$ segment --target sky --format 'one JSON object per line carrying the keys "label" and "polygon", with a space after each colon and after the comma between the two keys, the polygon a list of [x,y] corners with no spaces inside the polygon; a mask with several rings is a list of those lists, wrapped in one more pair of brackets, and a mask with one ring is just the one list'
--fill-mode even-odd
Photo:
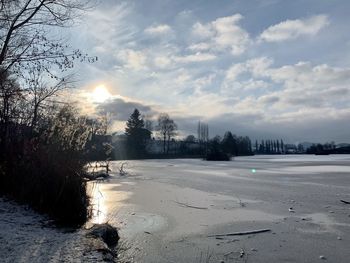
{"label": "sky", "polygon": [[[160,112],[167,112],[177,123],[181,134],[196,134],[196,127],[199,120],[209,124],[210,135],[223,135],[227,129],[238,135],[247,135],[254,139],[270,139],[281,138],[288,142],[324,142],[329,141],[350,142],[350,49],[349,18],[350,0],[220,0],[216,1],[206,0],[130,0],[126,1],[104,0],[83,15],[80,23],[71,29],[70,40],[73,46],[77,46],[92,56],[98,56],[98,62],[91,64],[79,64],[76,69],[80,81],[73,97],[82,104],[88,113],[108,112],[113,122],[112,129],[122,131],[124,123],[136,106],[146,118],[155,119]],[[104,85],[111,95],[106,100],[98,101],[85,98],[93,95],[94,87]]]}

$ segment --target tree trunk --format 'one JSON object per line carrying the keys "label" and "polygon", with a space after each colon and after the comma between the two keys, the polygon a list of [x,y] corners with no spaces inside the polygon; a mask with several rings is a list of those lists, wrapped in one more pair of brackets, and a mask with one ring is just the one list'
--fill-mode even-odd
{"label": "tree trunk", "polygon": [[165,155],[166,151],[166,135],[164,132],[163,137],[163,152]]}
{"label": "tree trunk", "polygon": [[170,136],[168,136],[167,145],[167,154],[169,154],[170,142]]}

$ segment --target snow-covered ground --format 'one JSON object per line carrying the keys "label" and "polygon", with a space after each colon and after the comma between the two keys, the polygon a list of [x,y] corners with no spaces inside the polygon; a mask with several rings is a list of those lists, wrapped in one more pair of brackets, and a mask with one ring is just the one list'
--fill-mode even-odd
{"label": "snow-covered ground", "polygon": [[86,230],[83,229],[73,232],[68,229],[60,229],[50,226],[50,222],[47,217],[37,214],[29,208],[7,200],[0,198],[0,262],[5,263],[29,262],[34,263],[61,262],[103,262],[106,257],[103,253],[97,252],[97,249],[101,249],[106,246],[99,240],[86,237]]}

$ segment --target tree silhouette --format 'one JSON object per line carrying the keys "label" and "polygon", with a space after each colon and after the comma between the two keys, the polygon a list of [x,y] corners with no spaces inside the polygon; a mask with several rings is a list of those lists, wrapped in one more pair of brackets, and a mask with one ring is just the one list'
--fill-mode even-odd
{"label": "tree silhouette", "polygon": [[10,1],[3,1],[1,6],[0,13],[0,68],[6,71],[10,69],[15,73],[21,75],[24,71],[28,71],[30,66],[34,66],[34,69],[41,72],[46,72],[53,77],[57,77],[51,66],[57,66],[60,70],[64,71],[73,67],[73,60],[97,60],[84,54],[79,50],[69,50],[65,41],[61,39],[50,38],[49,31],[56,27],[65,27],[73,24],[74,20],[80,11],[87,8],[86,2],[73,0],[14,0]]}
{"label": "tree silhouette", "polygon": [[230,131],[227,131],[224,136],[223,140],[222,141],[222,147],[224,152],[233,155],[237,155],[237,141]]}
{"label": "tree silhouette", "polygon": [[282,139],[281,138],[280,145],[281,149],[281,153],[284,153],[284,143]]}
{"label": "tree silhouette", "polygon": [[133,158],[138,157],[145,155],[146,151],[146,146],[147,142],[150,138],[151,132],[148,130],[144,128],[145,124],[138,109],[135,109],[133,113],[131,115],[126,124],[125,133],[127,136],[127,145],[128,155]]}
{"label": "tree silhouette", "polygon": [[174,120],[170,119],[169,115],[165,113],[163,113],[159,115],[157,129],[161,136],[163,141],[163,152],[165,153],[169,153],[170,144],[170,140],[176,135],[177,127],[176,122],[175,124]]}

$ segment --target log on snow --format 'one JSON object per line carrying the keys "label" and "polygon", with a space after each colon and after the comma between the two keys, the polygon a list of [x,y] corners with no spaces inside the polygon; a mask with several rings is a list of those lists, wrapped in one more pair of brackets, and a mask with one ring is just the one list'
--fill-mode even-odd
{"label": "log on snow", "polygon": [[238,232],[225,234],[209,235],[208,237],[216,237],[231,236],[235,236],[246,235],[262,233],[266,232],[270,232],[272,230],[268,229],[259,229],[261,230],[246,231],[242,232]]}

